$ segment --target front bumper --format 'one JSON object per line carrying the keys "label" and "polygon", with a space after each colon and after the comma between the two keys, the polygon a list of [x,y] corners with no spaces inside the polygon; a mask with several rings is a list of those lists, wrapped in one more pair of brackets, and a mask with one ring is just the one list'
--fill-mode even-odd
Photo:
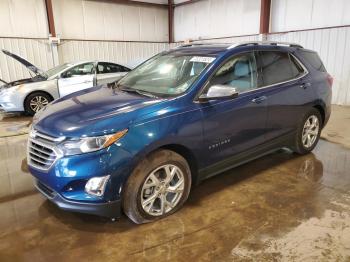
{"label": "front bumper", "polygon": [[41,193],[48,199],[55,204],[60,208],[68,211],[89,214],[105,217],[112,218],[119,218],[121,215],[121,200],[117,200],[104,203],[90,203],[74,201],[68,200],[61,196],[61,195],[39,181],[37,179],[35,182],[35,186],[40,193]]}
{"label": "front bumper", "polygon": [[22,96],[19,92],[12,93],[8,94],[3,92],[0,95],[0,105],[1,111],[10,112],[20,112],[24,111],[23,102],[24,98]]}

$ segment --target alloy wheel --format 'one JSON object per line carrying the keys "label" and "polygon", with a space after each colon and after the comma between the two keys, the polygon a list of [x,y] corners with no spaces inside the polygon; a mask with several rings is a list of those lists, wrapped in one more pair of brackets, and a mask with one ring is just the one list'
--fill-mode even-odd
{"label": "alloy wheel", "polygon": [[178,166],[172,164],[168,164],[157,168],[148,175],[143,185],[141,192],[141,205],[144,211],[148,214],[154,216],[160,216],[165,214],[169,212],[174,209],[179,202],[183,194],[185,181],[183,172],[181,170]]}
{"label": "alloy wheel", "polygon": [[32,98],[30,102],[30,108],[35,112],[37,112],[44,107],[49,103],[48,99],[42,96],[36,96]]}
{"label": "alloy wheel", "polygon": [[304,125],[303,131],[302,134],[302,142],[304,147],[307,148],[311,148],[314,144],[317,139],[319,131],[319,121],[317,117],[318,116],[312,115],[310,116],[309,116]]}

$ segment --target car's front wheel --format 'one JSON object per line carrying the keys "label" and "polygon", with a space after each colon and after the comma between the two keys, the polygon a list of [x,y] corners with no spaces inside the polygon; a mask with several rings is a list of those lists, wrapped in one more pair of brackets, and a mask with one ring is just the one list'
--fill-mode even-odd
{"label": "car's front wheel", "polygon": [[135,169],[129,178],[126,184],[123,195],[123,208],[126,215],[137,224],[145,223],[165,217],[177,211],[184,203],[187,199],[191,188],[191,173],[187,161],[181,155],[169,150],[159,150],[146,157]]}
{"label": "car's front wheel", "polygon": [[294,151],[300,154],[305,154],[311,152],[315,147],[319,139],[321,131],[322,123],[322,119],[319,111],[314,108],[307,112],[304,116],[298,127],[294,149]]}
{"label": "car's front wheel", "polygon": [[24,104],[25,113],[32,116],[41,109],[50,103],[52,100],[51,96],[46,93],[42,92],[35,92],[31,94],[26,97]]}

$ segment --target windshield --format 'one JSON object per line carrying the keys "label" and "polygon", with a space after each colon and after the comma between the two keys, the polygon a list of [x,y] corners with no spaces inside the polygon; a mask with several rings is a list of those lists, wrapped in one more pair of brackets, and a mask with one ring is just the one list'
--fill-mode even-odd
{"label": "windshield", "polygon": [[68,68],[73,65],[69,63],[65,63],[61,65],[59,65],[46,71],[45,74],[48,78],[55,75]]}
{"label": "windshield", "polygon": [[168,54],[164,55],[160,54],[152,58],[141,65],[134,70],[130,72],[123,78],[119,81],[118,86],[125,88],[134,89],[155,94],[161,96],[171,96],[178,95],[186,91],[209,64],[212,63],[215,57],[208,57],[187,55],[183,56],[183,55]]}

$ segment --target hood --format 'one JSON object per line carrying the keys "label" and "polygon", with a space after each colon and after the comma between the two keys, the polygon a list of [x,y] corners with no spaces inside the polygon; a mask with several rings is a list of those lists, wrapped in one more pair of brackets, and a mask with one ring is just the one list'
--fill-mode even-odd
{"label": "hood", "polygon": [[19,62],[24,65],[27,69],[31,71],[37,75],[41,76],[46,78],[44,71],[35,66],[25,59],[4,49],[2,49],[2,52],[7,55],[11,57]]}
{"label": "hood", "polygon": [[[32,77],[34,78],[29,78],[17,80],[12,82],[5,83],[5,81],[2,81],[2,82],[6,84],[2,85],[1,84],[0,82],[0,89],[4,89],[16,86],[23,84],[31,83],[36,82],[45,81],[46,79],[38,75],[39,76]],[[1,78],[0,81],[1,82]]]}
{"label": "hood", "polygon": [[[9,83],[5,81],[1,79],[0,78],[0,83],[6,84],[5,85]],[[0,85],[1,85],[2,84],[0,84]]]}
{"label": "hood", "polygon": [[120,91],[105,87],[97,87],[84,90],[57,100],[35,115],[33,121],[33,127],[37,130],[55,137],[62,136],[70,137],[95,136],[112,133],[127,128],[137,119],[156,110],[158,104],[165,100],[163,100]]}

